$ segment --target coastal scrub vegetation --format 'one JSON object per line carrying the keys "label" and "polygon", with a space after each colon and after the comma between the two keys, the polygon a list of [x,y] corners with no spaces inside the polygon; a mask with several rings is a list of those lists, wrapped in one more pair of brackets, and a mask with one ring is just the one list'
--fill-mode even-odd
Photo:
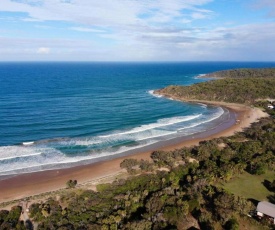
{"label": "coastal scrub vegetation", "polygon": [[[33,220],[39,223],[38,229],[161,229],[187,229],[193,227],[199,229],[233,229],[228,226],[237,226],[245,223],[248,228],[253,226],[263,230],[264,226],[246,215],[255,208],[255,203],[248,197],[240,197],[224,189],[223,184],[233,180],[244,173],[254,175],[274,171],[275,158],[274,154],[275,138],[269,138],[275,134],[275,124],[273,118],[265,118],[244,132],[229,138],[221,138],[201,142],[199,146],[180,149],[168,152],[162,151],[156,151],[152,153],[152,161],[148,171],[141,169],[142,161],[123,161],[122,166],[127,165],[129,170],[134,168],[139,175],[133,175],[127,179],[117,179],[112,183],[99,185],[96,192],[89,190],[70,190],[67,195],[63,195],[57,200],[52,198],[42,203],[31,204],[30,215]],[[264,170],[257,171],[257,167]],[[269,180],[271,185],[274,180]],[[273,199],[272,195],[268,198]]]}
{"label": "coastal scrub vegetation", "polygon": [[210,78],[220,78],[215,80],[209,81],[202,83],[194,84],[190,86],[169,86],[163,89],[155,91],[156,93],[170,97],[188,101],[196,100],[219,101],[244,104],[251,105],[255,103],[260,99],[275,98],[275,68],[267,68],[265,69],[241,69],[222,71],[217,72],[205,75],[205,77]]}
{"label": "coastal scrub vegetation", "polygon": [[66,182],[66,187],[69,188],[74,188],[77,184],[77,180],[71,180],[71,179]]}
{"label": "coastal scrub vegetation", "polygon": [[233,78],[228,78],[213,80],[208,82],[200,83],[189,86],[169,86],[163,89],[155,91],[156,93],[170,97],[188,101],[197,100],[218,101],[222,101],[232,103],[237,103],[250,105],[261,99],[271,98],[275,98],[275,78],[266,77],[268,78],[240,78],[231,79]]}
{"label": "coastal scrub vegetation", "polygon": [[245,78],[249,77],[249,78],[253,77],[258,78],[275,77],[275,68],[244,68],[240,69],[235,69],[229,70],[219,71],[204,75],[204,77],[209,78]]}
{"label": "coastal scrub vegetation", "polygon": [[[151,229],[156,230],[165,229],[275,229],[268,221],[261,221],[248,217],[249,213],[254,210],[258,200],[245,193],[240,193],[226,185],[246,174],[257,179],[259,184],[266,187],[270,192],[265,198],[271,202],[275,202],[275,171],[275,118],[273,114],[274,110],[268,109],[270,116],[262,119],[242,132],[230,137],[223,137],[201,142],[197,147],[186,147],[172,151],[156,151],[152,153],[150,161],[128,159],[121,162],[121,167],[126,169],[130,176],[126,179],[117,179],[111,183],[97,185],[97,192],[91,190],[74,188],[58,197],[53,197],[39,203],[33,203],[30,207],[29,214],[33,222],[38,224],[38,229],[94,229],[129,229],[138,230]],[[169,96],[186,97],[185,92],[189,92],[189,98],[199,99],[204,95],[205,101],[210,99],[241,103],[266,107],[268,102],[255,100],[259,98],[274,97],[274,91],[275,79],[269,78],[222,79],[198,84],[194,86],[184,87],[173,86],[161,92]],[[21,207],[15,207],[10,211],[0,210],[0,229],[28,229],[20,222],[17,209]],[[269,174],[268,180],[261,181],[264,177],[257,176]],[[240,99],[244,90],[246,91],[245,99]]]}

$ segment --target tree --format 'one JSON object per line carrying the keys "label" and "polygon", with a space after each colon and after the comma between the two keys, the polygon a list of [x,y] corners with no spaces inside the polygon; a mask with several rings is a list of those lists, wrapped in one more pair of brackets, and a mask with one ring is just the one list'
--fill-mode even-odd
{"label": "tree", "polygon": [[274,192],[275,190],[275,180],[272,180],[274,181],[270,183],[270,187]]}
{"label": "tree", "polygon": [[226,230],[239,230],[239,225],[238,221],[234,218],[232,218],[226,222],[225,227]]}
{"label": "tree", "polygon": [[120,167],[122,168],[126,168],[128,170],[137,165],[138,165],[138,163],[137,159],[125,159],[120,163]]}
{"label": "tree", "polygon": [[[13,207],[12,208],[8,214],[5,218],[5,220],[3,224],[1,225],[1,229],[14,229],[17,225],[18,223],[20,226],[19,219],[21,214],[22,208],[21,206],[15,206]],[[2,227],[5,226],[4,228]],[[7,227],[8,226],[10,227]]]}
{"label": "tree", "polygon": [[66,182],[66,187],[69,188],[75,188],[75,187],[77,184],[77,180],[70,180]]}
{"label": "tree", "polygon": [[9,211],[5,210],[0,210],[0,227],[1,225],[5,220],[7,217],[9,213]]}

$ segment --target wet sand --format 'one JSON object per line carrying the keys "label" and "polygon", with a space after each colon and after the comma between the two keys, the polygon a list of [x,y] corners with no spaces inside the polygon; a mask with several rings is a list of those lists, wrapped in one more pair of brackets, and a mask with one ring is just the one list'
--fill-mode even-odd
{"label": "wet sand", "polygon": [[79,184],[95,181],[101,178],[105,178],[109,177],[114,179],[116,175],[124,171],[120,169],[120,162],[127,158],[150,160],[150,155],[153,150],[171,150],[178,149],[185,146],[187,147],[196,145],[203,140],[207,140],[219,137],[232,135],[236,132],[242,131],[244,128],[249,127],[251,123],[255,122],[260,118],[267,116],[267,114],[257,108],[253,108],[242,105],[219,102],[197,101],[197,102],[221,106],[229,109],[231,115],[230,120],[215,127],[215,129],[206,131],[202,133],[185,138],[163,142],[155,146],[151,146],[151,149],[141,149],[140,152],[125,156],[92,164],[84,165],[71,168],[31,173],[20,175],[0,180],[0,203],[13,200],[18,199],[60,189],[66,187],[66,182],[70,179],[76,179]]}

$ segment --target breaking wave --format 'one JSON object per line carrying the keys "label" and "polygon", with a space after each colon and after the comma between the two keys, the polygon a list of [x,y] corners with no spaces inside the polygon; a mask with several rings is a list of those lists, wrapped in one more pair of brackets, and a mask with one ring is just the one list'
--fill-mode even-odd
{"label": "breaking wave", "polygon": [[148,93],[153,96],[159,98],[163,97],[164,96],[154,93],[154,90],[149,90]]}
{"label": "breaking wave", "polygon": [[125,130],[120,130],[102,135],[78,138],[61,138],[29,142],[30,144],[23,145],[5,146],[0,147],[0,175],[7,175],[51,169],[63,168],[78,164],[87,163],[91,163],[97,161],[101,158],[108,157],[139,149],[156,143],[181,136],[185,136],[204,131],[209,126],[211,126],[211,122],[220,118],[226,111],[219,107],[208,109],[205,108],[204,112],[187,116],[177,116],[169,118],[165,118],[159,119],[152,123],[146,124],[136,127],[129,128]]}

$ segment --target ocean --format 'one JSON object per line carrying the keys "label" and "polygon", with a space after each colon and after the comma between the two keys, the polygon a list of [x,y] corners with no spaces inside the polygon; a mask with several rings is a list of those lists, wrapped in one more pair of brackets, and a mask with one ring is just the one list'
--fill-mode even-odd
{"label": "ocean", "polygon": [[169,85],[189,85],[209,80],[205,78],[199,78],[200,75],[220,70],[239,68],[250,68],[275,67],[275,63],[223,62],[195,62],[173,63],[65,63],[59,62],[23,63],[8,62],[0,64],[0,176],[18,174],[29,172],[61,168],[90,163],[110,158],[134,151],[141,151],[144,147],[183,136],[189,136],[212,128],[219,123],[219,119],[228,113],[227,109],[199,104],[183,103],[154,95],[153,90],[162,88]]}

